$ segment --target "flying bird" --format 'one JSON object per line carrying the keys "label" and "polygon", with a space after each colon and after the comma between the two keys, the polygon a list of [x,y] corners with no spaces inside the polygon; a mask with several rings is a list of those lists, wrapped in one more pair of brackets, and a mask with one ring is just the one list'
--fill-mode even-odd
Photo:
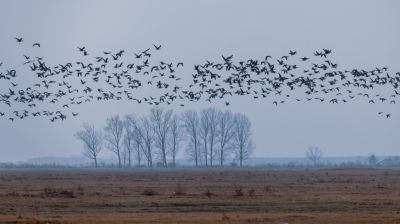
{"label": "flying bird", "polygon": [[[253,99],[270,99],[275,106],[289,102],[293,95],[290,91],[304,94],[304,98],[294,97],[295,101],[312,102],[329,102],[336,105],[357,100],[357,95],[371,103],[385,103],[396,104],[395,98],[400,95],[396,90],[400,85],[400,72],[393,75],[388,73],[386,67],[374,69],[370,71],[357,69],[339,70],[337,64],[325,58],[333,51],[325,49],[314,52],[315,56],[324,58],[322,62],[318,61],[309,64],[303,63],[313,57],[301,57],[299,64],[288,62],[290,56],[297,55],[297,51],[291,50],[288,55],[269,60],[274,57],[269,55],[262,59],[252,58],[244,59],[237,62],[233,61],[233,55],[227,56],[222,55],[222,59],[214,61],[208,60],[202,64],[196,64],[187,84],[179,82],[185,77],[177,73],[177,68],[183,67],[184,62],[176,62],[164,60],[156,63],[151,59],[152,47],[138,53],[134,53],[133,59],[145,58],[143,60],[129,61],[123,57],[125,51],[102,51],[100,56],[85,59],[74,63],[68,62],[57,63],[53,66],[41,57],[23,55],[25,60],[24,65],[38,81],[23,88],[18,88],[17,73],[14,69],[0,71],[0,80],[7,80],[11,87],[0,91],[0,102],[12,108],[22,106],[21,110],[11,114],[11,118],[22,119],[28,116],[46,116],[53,122],[67,119],[65,111],[73,105],[80,105],[94,101],[127,100],[137,103],[145,102],[150,105],[171,104],[174,100],[182,107],[188,102],[194,102],[203,100],[211,102],[219,98],[228,107],[230,96],[249,96]],[[163,89],[163,93],[154,92],[139,99],[134,98],[135,90],[140,91],[145,88],[152,88]],[[42,103],[51,103],[62,109],[56,112],[50,111],[31,111]],[[395,90],[391,95],[379,94],[372,94],[372,89],[389,86]],[[89,55],[85,46],[76,48],[85,56]],[[158,51],[162,49],[160,45],[153,44],[154,49]],[[40,47],[40,43],[34,43],[32,47]],[[391,114],[378,113],[389,118]],[[72,112],[73,118],[79,114]],[[6,118],[8,113],[3,113]],[[302,67],[301,71],[296,69]]]}

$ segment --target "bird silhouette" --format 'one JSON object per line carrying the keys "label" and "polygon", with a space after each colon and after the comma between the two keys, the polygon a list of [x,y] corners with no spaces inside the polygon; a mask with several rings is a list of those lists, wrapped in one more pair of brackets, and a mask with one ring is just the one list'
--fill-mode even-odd
{"label": "bird silhouette", "polygon": [[[294,101],[315,102],[337,104],[348,103],[358,99],[366,99],[368,103],[381,103],[396,104],[395,98],[400,95],[396,90],[400,84],[400,73],[390,74],[385,67],[368,70],[351,69],[347,70],[339,70],[338,65],[329,58],[333,50],[323,49],[315,52],[314,56],[301,58],[300,63],[311,60],[309,64],[293,64],[290,56],[297,55],[297,51],[291,50],[289,54],[276,58],[270,55],[262,59],[250,58],[246,60],[236,61],[232,55],[227,56],[223,55],[221,59],[215,61],[207,60],[202,64],[195,64],[191,75],[186,77],[179,73],[185,62],[173,62],[164,60],[156,62],[151,56],[161,50],[161,45],[154,45],[150,48],[135,54],[133,58],[125,57],[125,50],[113,51],[101,51],[101,56],[88,57],[76,62],[60,62],[52,66],[42,57],[24,55],[24,65],[38,78],[29,86],[20,87],[16,81],[17,73],[15,69],[0,72],[0,80],[5,80],[10,83],[11,88],[0,90],[0,102],[12,109],[17,108],[23,108],[12,113],[5,113],[1,117],[24,119],[30,115],[35,117],[46,116],[53,122],[67,120],[67,110],[72,110],[79,105],[96,101],[126,100],[137,103],[146,103],[150,105],[171,104],[175,102],[182,107],[187,103],[203,100],[211,103],[218,99],[224,100],[226,106],[230,106],[229,99],[234,96],[250,96],[253,100],[270,99],[275,106],[290,102],[293,95],[304,94],[304,98],[296,97]],[[384,94],[373,94],[374,87],[387,87],[395,90],[389,97]],[[44,111],[38,112],[33,109],[42,106],[49,103],[62,109],[55,111]],[[153,90],[152,94],[141,97],[135,95],[145,88],[163,90],[163,94]],[[88,56],[85,46],[77,48],[84,56]],[[78,113],[72,112],[72,117],[78,116]],[[189,84],[180,81],[189,79]],[[294,90],[296,94],[289,92]]]}
{"label": "bird silhouette", "polygon": [[153,45],[156,50],[160,50],[161,49],[161,45],[158,45],[158,46],[154,44]]}

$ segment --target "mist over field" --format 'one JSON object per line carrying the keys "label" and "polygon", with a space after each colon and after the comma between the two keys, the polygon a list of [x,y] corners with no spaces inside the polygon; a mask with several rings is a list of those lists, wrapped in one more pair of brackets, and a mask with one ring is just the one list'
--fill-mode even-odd
{"label": "mist over field", "polygon": [[[84,59],[76,47],[85,46],[91,56],[100,55],[104,51],[117,51],[123,49],[131,54],[159,44],[163,47],[154,60],[184,61],[185,66],[179,70],[179,76],[190,77],[193,72],[193,65],[204,63],[208,60],[215,61],[222,60],[221,55],[234,55],[234,60],[263,59],[267,54],[279,58],[292,50],[298,51],[295,57],[310,56],[324,48],[333,50],[331,60],[336,62],[341,70],[357,68],[369,70],[386,66],[392,74],[400,70],[397,60],[400,49],[398,42],[400,32],[397,25],[399,4],[395,1],[337,1],[333,3],[314,1],[297,2],[281,1],[255,1],[251,3],[240,1],[205,1],[197,2],[175,1],[64,1],[60,2],[44,1],[27,2],[21,1],[2,1],[0,10],[1,36],[1,61],[4,67],[17,69],[20,84],[29,83],[33,75],[22,64],[23,54],[41,56],[54,65],[69,61],[74,62]],[[224,100],[216,100],[211,103],[202,100],[187,104],[184,109],[177,104],[161,105],[167,110],[172,109],[178,113],[190,109],[198,111],[210,107],[246,114],[251,121],[255,149],[251,157],[304,157],[308,146],[318,146],[326,156],[367,156],[371,154],[386,156],[398,154],[399,104],[372,104],[360,99],[346,104],[289,101],[278,106],[273,105],[274,97],[256,100],[234,95],[227,108]],[[149,113],[152,106],[124,101],[94,102],[73,108],[79,115],[60,122],[53,123],[44,118],[30,118],[10,122],[6,119],[0,119],[1,162],[14,162],[42,156],[63,157],[82,154],[82,145],[73,135],[86,122],[94,124],[100,129],[104,127],[106,118],[115,115],[137,114],[144,115]],[[380,111],[393,114],[390,119],[377,115]],[[13,37],[24,37],[24,44],[18,45]],[[41,42],[41,48],[31,47],[34,42]],[[110,157],[108,150],[104,150],[101,156]],[[146,90],[140,90],[137,94],[146,94]],[[186,157],[181,149],[179,157]],[[7,105],[1,105],[5,110]]]}
{"label": "mist over field", "polygon": [[297,1],[283,0],[201,0],[195,1],[165,0],[1,0],[0,8],[0,223],[58,224],[71,223],[179,223],[186,224],[201,223],[342,224],[392,224],[400,222],[400,62],[400,0],[340,0],[332,1],[310,0]]}

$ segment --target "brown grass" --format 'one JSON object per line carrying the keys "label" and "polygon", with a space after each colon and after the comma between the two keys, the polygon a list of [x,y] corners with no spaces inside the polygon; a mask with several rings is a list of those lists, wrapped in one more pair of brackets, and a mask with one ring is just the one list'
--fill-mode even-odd
{"label": "brown grass", "polygon": [[400,170],[361,169],[357,170],[322,170],[300,171],[283,170],[277,171],[258,169],[194,169],[182,170],[176,169],[158,170],[22,170],[0,170],[0,223],[273,223],[305,223],[347,224],[358,223],[389,223],[400,224]]}

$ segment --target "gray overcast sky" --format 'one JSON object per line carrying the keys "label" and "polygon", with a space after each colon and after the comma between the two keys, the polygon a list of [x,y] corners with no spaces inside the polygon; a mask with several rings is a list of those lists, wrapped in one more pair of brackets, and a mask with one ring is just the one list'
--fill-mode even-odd
{"label": "gray overcast sky", "polygon": [[[77,46],[85,45],[90,52],[124,49],[128,51],[138,51],[158,43],[163,45],[162,57],[172,61],[183,60],[189,76],[193,65],[208,59],[219,59],[222,54],[233,54],[239,59],[262,57],[268,54],[279,56],[294,48],[303,55],[310,55],[316,50],[327,48],[335,50],[332,58],[343,69],[359,68],[372,69],[378,66],[388,66],[393,73],[400,70],[399,58],[400,46],[400,1],[341,0],[331,1],[312,0],[296,1],[262,1],[208,0],[198,1],[176,0],[167,1],[159,0],[134,1],[74,0],[57,1],[49,0],[27,1],[17,0],[1,0],[0,5],[0,60],[9,66],[20,66],[23,53],[42,55],[53,63],[77,60]],[[251,101],[241,98],[234,98],[229,109],[247,114],[252,122],[256,148],[254,156],[271,157],[302,156],[309,145],[319,146],[326,156],[341,156],[364,155],[371,153],[386,155],[400,154],[400,105],[370,105],[363,101],[349,104],[335,105],[316,103],[289,103],[276,107],[269,101]],[[150,106],[117,102],[107,103],[101,102],[82,106],[78,109],[79,117],[62,122],[51,123],[46,119],[29,119],[12,123],[4,119],[0,120],[0,161],[14,161],[40,156],[65,156],[81,154],[81,144],[72,136],[84,121],[91,122],[102,128],[107,117],[115,114],[148,113]],[[23,48],[16,45],[14,36],[22,36],[27,43],[40,42],[43,47],[34,51],[29,47]],[[200,109],[209,106],[224,108],[222,102],[211,105],[206,103],[192,104],[185,108]],[[394,115],[391,119],[384,119],[376,114],[380,110],[389,111]],[[21,72],[20,77],[29,79],[28,74]]]}

